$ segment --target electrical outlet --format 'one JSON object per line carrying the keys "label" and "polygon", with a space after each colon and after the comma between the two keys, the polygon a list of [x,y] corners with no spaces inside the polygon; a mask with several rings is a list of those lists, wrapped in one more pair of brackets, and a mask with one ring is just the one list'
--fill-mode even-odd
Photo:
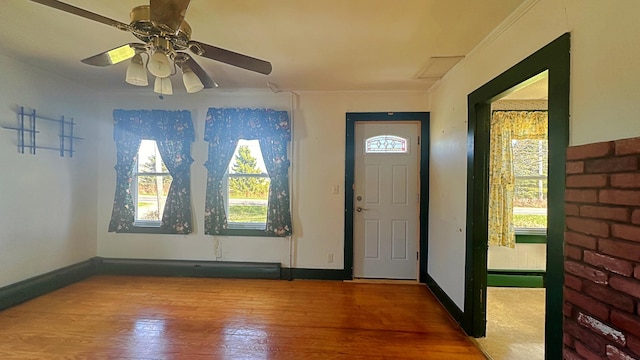
{"label": "electrical outlet", "polygon": [[334,259],[334,254],[330,253],[329,255],[328,253],[328,263],[333,263]]}

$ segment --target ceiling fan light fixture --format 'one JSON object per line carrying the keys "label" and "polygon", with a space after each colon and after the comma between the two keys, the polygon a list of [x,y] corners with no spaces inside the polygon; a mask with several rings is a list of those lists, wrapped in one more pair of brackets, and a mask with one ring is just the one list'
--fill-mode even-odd
{"label": "ceiling fan light fixture", "polygon": [[[172,94],[171,76],[177,74],[177,68],[189,61],[189,69],[183,69],[183,81],[189,93],[197,92],[205,88],[215,88],[219,86],[194,59],[184,51],[189,50],[197,55],[243,69],[266,75],[272,73],[272,66],[270,62],[200,42],[191,39],[192,30],[184,18],[188,6],[191,0],[150,0],[148,5],[136,6],[130,13],[131,22],[127,24],[57,0],[30,0],[36,3],[128,32],[129,32],[143,43],[129,43],[113,49],[105,51],[81,60],[83,63],[94,66],[108,66],[133,58],[127,67],[126,82],[138,86],[148,86],[147,70],[155,77],[154,91],[167,95]],[[147,56],[144,62],[140,54],[143,53]]]}
{"label": "ceiling fan light fixture", "polygon": [[156,77],[163,78],[169,77],[171,74],[171,64],[169,59],[166,54],[160,51],[156,51],[150,58],[147,67],[150,73]]}
{"label": "ceiling fan light fixture", "polygon": [[137,53],[132,59],[127,68],[125,81],[130,84],[137,86],[148,86],[148,81],[146,69],[144,67],[142,58],[141,54]]}
{"label": "ceiling fan light fixture", "polygon": [[183,78],[183,82],[187,93],[193,93],[203,90],[204,86],[202,82],[189,66],[185,64],[182,65]]}
{"label": "ceiling fan light fixture", "polygon": [[171,79],[167,77],[163,78],[159,77],[156,77],[154,84],[154,92],[157,93],[161,95],[172,95],[173,93]]}

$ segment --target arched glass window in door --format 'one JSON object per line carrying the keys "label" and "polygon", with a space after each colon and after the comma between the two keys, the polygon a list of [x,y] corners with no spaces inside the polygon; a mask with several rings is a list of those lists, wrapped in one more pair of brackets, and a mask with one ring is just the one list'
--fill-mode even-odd
{"label": "arched glass window in door", "polygon": [[403,154],[408,152],[408,143],[407,139],[400,137],[392,135],[378,135],[365,140],[365,153],[371,154],[374,153],[381,153],[390,154],[397,153]]}

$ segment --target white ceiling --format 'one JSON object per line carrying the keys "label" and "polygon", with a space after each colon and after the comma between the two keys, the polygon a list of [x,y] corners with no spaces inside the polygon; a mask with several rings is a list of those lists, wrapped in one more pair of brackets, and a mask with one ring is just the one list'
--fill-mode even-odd
{"label": "white ceiling", "polygon": [[530,80],[515,86],[510,93],[499,99],[502,100],[548,100],[548,72],[545,72],[535,77]]}
{"label": "white ceiling", "polygon": [[[268,80],[283,90],[329,91],[334,90],[427,90],[436,79],[419,79],[418,75],[431,58],[466,55],[525,0],[192,0],[185,17],[193,29],[192,39],[269,61],[274,65],[271,75],[262,75],[196,56],[198,62],[223,89],[250,88],[266,88]],[[0,15],[0,53],[96,89],[112,91],[124,90],[151,91],[134,87],[124,82],[127,62],[104,68],[85,65],[79,60],[137,39],[129,33],[26,0],[3,0]],[[147,3],[143,0],[62,0],[67,3],[128,24],[130,8]]]}

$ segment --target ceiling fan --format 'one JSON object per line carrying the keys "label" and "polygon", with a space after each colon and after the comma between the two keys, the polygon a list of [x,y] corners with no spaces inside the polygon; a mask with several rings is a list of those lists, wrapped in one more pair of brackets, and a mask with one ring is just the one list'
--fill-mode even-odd
{"label": "ceiling fan", "polygon": [[141,5],[133,8],[130,13],[130,23],[126,24],[86,10],[55,0],[31,0],[31,1],[111,26],[117,29],[130,32],[142,42],[128,43],[81,60],[83,63],[96,66],[107,66],[131,59],[127,72],[126,81],[132,85],[147,86],[146,70],[156,77],[154,91],[163,94],[172,94],[170,76],[175,74],[179,67],[183,74],[183,80],[188,93],[196,92],[204,88],[218,87],[217,85],[186,50],[194,54],[241,68],[267,75],[271,73],[272,67],[269,62],[197,41],[191,39],[192,29],[184,19],[190,0],[149,0],[149,5]]}

